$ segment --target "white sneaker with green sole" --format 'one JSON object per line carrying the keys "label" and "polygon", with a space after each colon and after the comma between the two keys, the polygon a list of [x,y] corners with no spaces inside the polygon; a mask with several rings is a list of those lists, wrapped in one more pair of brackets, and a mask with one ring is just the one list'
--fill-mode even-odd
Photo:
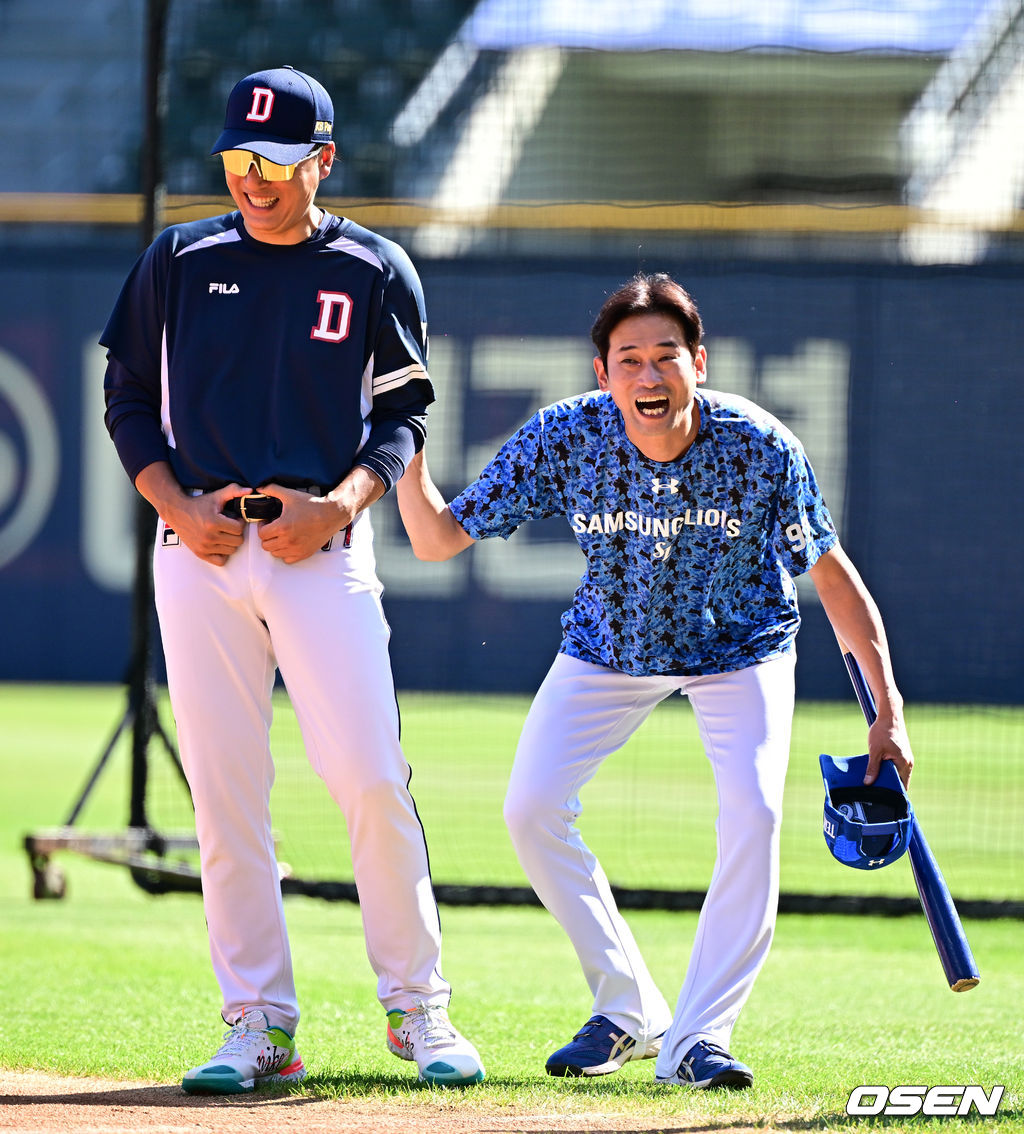
{"label": "white sneaker with green sole", "polygon": [[408,1011],[392,1010],[387,1013],[387,1045],[390,1051],[400,1058],[416,1062],[419,1072],[419,1079],[433,1085],[450,1085],[463,1086],[483,1081],[485,1074],[480,1057],[473,1045],[458,1033],[450,1021],[445,1007],[416,1000],[414,1008]]}
{"label": "white sneaker with green sole", "polygon": [[306,1072],[292,1036],[282,1028],[271,1026],[261,1010],[249,1009],[224,1036],[224,1042],[210,1061],[188,1071],[182,1082],[183,1091],[192,1094],[228,1094],[250,1092],[260,1085],[301,1081]]}

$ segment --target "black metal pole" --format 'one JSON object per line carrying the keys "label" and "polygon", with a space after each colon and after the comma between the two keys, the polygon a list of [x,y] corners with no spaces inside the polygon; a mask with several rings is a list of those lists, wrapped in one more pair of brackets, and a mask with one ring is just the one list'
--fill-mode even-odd
{"label": "black metal pole", "polygon": [[[132,609],[133,636],[129,685],[129,712],[133,720],[129,827],[147,827],[146,805],[147,753],[150,739],[158,728],[153,677],[153,604],[152,549],[157,516],[150,504],[139,495],[136,506],[135,545],[136,554]],[[142,183],[143,213],[140,236],[142,248],[148,247],[157,234],[158,201],[163,192],[162,175],[162,82],[167,14],[170,0],[147,0],[145,39],[144,117],[141,179]]]}

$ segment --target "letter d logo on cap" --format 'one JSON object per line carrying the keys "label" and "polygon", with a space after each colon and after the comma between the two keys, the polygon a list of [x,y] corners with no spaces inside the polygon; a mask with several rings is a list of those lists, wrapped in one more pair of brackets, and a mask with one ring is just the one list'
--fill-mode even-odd
{"label": "letter d logo on cap", "polygon": [[266,122],[270,117],[274,100],[274,93],[271,89],[264,87],[254,87],[253,92],[253,99],[251,108],[246,117],[246,121]]}

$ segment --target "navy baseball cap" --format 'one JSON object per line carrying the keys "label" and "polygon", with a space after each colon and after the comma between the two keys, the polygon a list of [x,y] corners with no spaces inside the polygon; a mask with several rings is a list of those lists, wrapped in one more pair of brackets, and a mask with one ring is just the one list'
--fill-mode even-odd
{"label": "navy baseball cap", "polygon": [[253,73],[236,83],[229,96],[223,130],[212,149],[211,154],[233,149],[245,149],[283,165],[294,163],[306,156],[318,145],[332,141],[333,107],[329,94],[318,81],[289,65]]}

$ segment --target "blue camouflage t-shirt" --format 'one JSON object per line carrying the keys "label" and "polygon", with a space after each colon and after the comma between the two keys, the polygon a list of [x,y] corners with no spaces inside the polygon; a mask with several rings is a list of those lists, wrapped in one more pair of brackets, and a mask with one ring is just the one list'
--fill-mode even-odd
{"label": "blue camouflage t-shirt", "polygon": [[594,391],[543,408],[505,443],[477,480],[450,503],[452,513],[472,538],[509,537],[525,520],[565,516],[586,558],[587,567],[563,620],[562,653],[631,675],[700,675],[735,671],[790,650],[800,624],[794,578],[807,570],[836,543],[836,532],[800,442],[784,425],[748,400],[719,392],[697,391],[700,425],[696,438],[679,460],[663,463],[646,458],[626,436],[624,422],[609,393]]}

